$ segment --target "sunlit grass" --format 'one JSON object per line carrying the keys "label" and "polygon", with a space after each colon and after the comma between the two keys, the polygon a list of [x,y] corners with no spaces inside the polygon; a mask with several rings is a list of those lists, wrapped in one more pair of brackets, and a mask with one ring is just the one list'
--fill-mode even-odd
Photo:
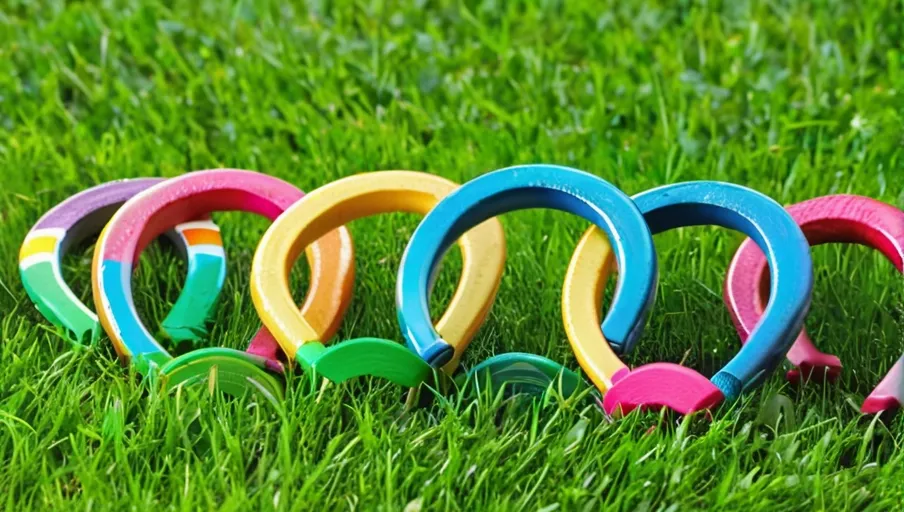
{"label": "sunlit grass", "polygon": [[[0,312],[0,507],[8,509],[323,509],[688,510],[710,506],[725,510],[899,509],[904,500],[901,416],[882,421],[858,414],[859,404],[902,352],[902,287],[893,266],[866,248],[822,247],[814,250],[816,288],[808,328],[820,347],[841,357],[845,367],[838,385],[790,388],[777,371],[764,386],[716,412],[712,421],[637,415],[612,423],[577,399],[518,406],[495,395],[439,397],[422,408],[407,409],[400,388],[370,379],[317,391],[293,377],[282,410],[252,399],[228,400],[196,390],[161,397],[117,361],[108,341],[90,351],[73,351],[33,309],[19,281],[15,258],[24,234],[45,210],[85,187],[115,178],[162,175],[215,167],[250,168],[286,179],[306,190],[361,170],[422,169],[460,182],[501,166],[537,161],[569,165],[597,173],[632,194],[656,185],[692,179],[728,180],[755,188],[786,204],[828,193],[860,193],[904,207],[902,132],[901,5],[883,1],[770,2],[420,1],[399,9],[384,2],[313,2],[308,7],[273,1],[13,2],[0,8],[0,183]],[[628,363],[678,360],[711,375],[739,345],[720,295],[726,267],[742,236],[721,229],[694,228],[657,236],[662,285],[646,334]],[[503,216],[508,246],[507,268],[494,311],[465,358],[468,366],[504,350],[535,351],[577,368],[560,323],[561,278],[586,222],[561,213],[529,210]],[[400,339],[393,301],[397,265],[417,217],[392,215],[353,223],[358,269],[356,297],[339,338],[370,336]],[[231,273],[208,342],[242,348],[258,326],[248,290],[248,269],[265,221],[234,213],[216,216],[223,229]],[[160,321],[180,289],[184,266],[167,251],[153,247],[135,275],[136,302],[152,327]],[[90,304],[90,247],[66,259],[66,273],[77,293]],[[439,313],[455,284],[461,263],[450,254],[437,286],[433,309]],[[308,271],[299,267],[295,281],[301,290]]]}

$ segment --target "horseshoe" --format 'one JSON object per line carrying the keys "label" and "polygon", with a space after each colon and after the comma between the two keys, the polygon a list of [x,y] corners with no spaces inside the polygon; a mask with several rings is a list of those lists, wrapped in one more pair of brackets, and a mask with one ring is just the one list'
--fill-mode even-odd
{"label": "horseshoe", "polygon": [[[217,384],[228,394],[239,395],[249,389],[260,391],[273,402],[282,397],[281,384],[264,369],[277,371],[282,367],[277,358],[278,346],[266,329],[261,329],[246,352],[225,348],[202,348],[174,358],[151,335],[142,322],[132,300],[131,276],[134,262],[150,240],[176,224],[217,211],[241,211],[258,214],[272,220],[304,195],[299,189],[279,179],[251,171],[227,169],[191,172],[163,182],[136,196],[120,208],[103,231],[96,247],[92,269],[94,297],[100,320],[122,360],[133,365],[146,376],[160,378],[169,390],[178,385],[202,382],[215,375]],[[334,334],[350,300],[354,270],[352,242],[348,232],[343,228],[331,232],[311,246],[307,253],[312,272],[310,289],[302,308],[318,336],[329,337]]]}
{"label": "horseshoe", "polygon": [[[161,178],[141,178],[108,182],[83,191],[64,200],[43,215],[26,236],[19,254],[19,268],[22,281],[27,293],[41,314],[50,322],[64,331],[68,340],[76,346],[94,345],[101,331],[98,317],[73,292],[64,279],[61,271],[62,259],[70,248],[99,233],[120,206],[135,195],[165,180]],[[184,286],[178,299],[162,323],[162,329],[172,340],[199,340],[199,334],[206,332],[206,324],[222,287],[226,272],[225,259],[218,227],[209,220],[194,220],[176,226],[164,234],[187,261],[187,273]]]}
{"label": "horseshoe", "polygon": [[[407,387],[418,386],[431,370],[430,366],[400,343],[378,338],[358,338],[325,347],[304,313],[294,308],[288,282],[290,271],[302,250],[329,230],[363,217],[390,212],[427,213],[443,198],[458,188],[457,184],[438,176],[412,171],[379,171],[347,177],[320,187],[292,206],[270,226],[256,251],[252,268],[252,296],[259,315],[290,359],[299,361],[304,370],[337,382],[364,375],[380,376]],[[451,342],[456,355],[447,363],[447,372],[454,370],[459,357],[488,314],[500,282],[505,258],[504,235],[499,221],[490,220],[470,231],[459,240],[463,261],[462,273],[457,290],[437,327]]]}
{"label": "horseshoe", "polygon": [[[621,270],[612,307],[602,326],[607,339],[620,346],[631,347],[640,335],[653,300],[658,276],[656,258],[651,236],[642,216],[630,198],[610,183],[594,175],[567,167],[540,164],[504,168],[473,179],[445,198],[423,220],[408,243],[399,272],[397,299],[400,324],[409,347],[434,368],[442,366],[454,358],[455,347],[433,328],[430,322],[428,299],[439,261],[452,242],[473,226],[506,212],[530,208],[550,208],[576,214],[592,222],[606,232],[615,245],[615,257]],[[513,385],[536,389],[543,374],[551,381],[558,375],[562,376],[563,387],[569,388],[577,377],[565,371],[562,365],[536,355],[515,353],[493,356],[470,373],[489,372],[491,382],[509,381]]]}
{"label": "horseshoe", "polygon": [[[787,211],[801,228],[811,246],[830,243],[850,243],[862,245],[878,250],[889,259],[899,271],[904,271],[904,212],[893,206],[867,197],[851,195],[829,195],[808,200],[788,207]],[[753,327],[762,315],[764,301],[769,297],[768,270],[764,257],[752,241],[746,239],[734,256],[725,282],[724,297],[742,342],[747,340]],[[796,382],[809,377],[835,379],[842,369],[839,357],[821,352],[812,341],[803,328],[786,357],[796,367],[785,375],[789,381]],[[863,404],[862,412],[874,413],[899,407],[904,401],[904,359],[900,359]]]}
{"label": "horseshoe", "polygon": [[764,195],[745,187],[721,182],[699,181],[663,186],[634,196],[634,201],[642,212],[653,235],[682,226],[716,225],[743,232],[752,237],[767,254],[772,274],[772,288],[776,290],[766,308],[766,312],[744,347],[710,380],[689,368],[670,363],[653,363],[631,370],[618,359],[615,352],[602,345],[594,332],[601,300],[601,290],[611,269],[602,234],[594,228],[586,232],[573,255],[565,283],[563,314],[569,339],[575,351],[591,354],[593,363],[585,366],[586,372],[600,375],[595,382],[603,382],[608,388],[599,387],[605,394],[602,406],[609,415],[626,414],[636,408],[652,409],[667,407],[683,414],[711,408],[724,400],[735,400],[743,390],[759,384],[784,356],[801,326],[809,306],[812,287],[812,265],[806,240],[793,220],[778,203]]}

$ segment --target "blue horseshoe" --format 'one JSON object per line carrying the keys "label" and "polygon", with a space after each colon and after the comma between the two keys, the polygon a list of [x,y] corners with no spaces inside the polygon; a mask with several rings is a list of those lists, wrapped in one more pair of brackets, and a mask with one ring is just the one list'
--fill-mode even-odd
{"label": "blue horseshoe", "polygon": [[442,366],[453,356],[453,348],[438,335],[431,321],[428,302],[438,264],[448,248],[466,231],[488,219],[507,212],[532,208],[549,208],[576,214],[592,222],[607,234],[612,245],[619,270],[619,276],[612,305],[601,327],[606,337],[616,345],[633,346],[641,334],[654,299],[658,277],[657,259],[649,229],[640,212],[628,196],[612,184],[592,174],[563,166],[537,164],[510,167],[485,174],[468,182],[439,202],[422,221],[409,241],[400,265],[396,296],[399,321],[408,346],[435,369]]}
{"label": "blue horseshoe", "polygon": [[[762,318],[743,347],[710,381],[722,396],[713,392],[713,399],[706,403],[699,397],[682,397],[682,390],[702,389],[688,381],[706,380],[695,371],[667,363],[655,363],[634,369],[622,378],[605,394],[604,407],[610,414],[620,407],[623,414],[636,407],[652,407],[667,406],[684,413],[717,403],[720,398],[734,400],[745,390],[757,385],[780,364],[803,325],[810,304],[813,281],[812,263],[808,243],[799,226],[780,204],[763,194],[743,186],[716,181],[695,181],[662,186],[635,195],[633,199],[642,212],[652,233],[657,234],[679,227],[714,225],[740,231],[753,239],[767,257],[770,273],[771,294]],[[683,398],[696,399],[699,407],[681,404]]]}

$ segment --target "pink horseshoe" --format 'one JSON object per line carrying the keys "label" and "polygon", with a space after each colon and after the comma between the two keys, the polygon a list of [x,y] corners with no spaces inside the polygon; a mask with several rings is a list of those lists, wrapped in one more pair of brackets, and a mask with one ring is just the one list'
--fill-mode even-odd
{"label": "pink horseshoe", "polygon": [[[811,246],[829,243],[854,243],[877,249],[891,261],[899,271],[904,272],[904,212],[890,205],[867,197],[851,195],[831,195],[816,198],[790,206],[787,210],[802,229]],[[747,239],[736,252],[725,280],[724,299],[730,311],[737,331],[743,344],[763,313],[763,306],[769,296],[767,263],[762,253],[752,240]],[[788,372],[785,378],[795,383],[806,377],[836,379],[842,367],[839,357],[821,352],[803,329],[787,355],[787,359],[796,367]],[[865,401],[861,410],[866,413],[879,412],[900,406],[904,401],[904,356],[897,362]]]}

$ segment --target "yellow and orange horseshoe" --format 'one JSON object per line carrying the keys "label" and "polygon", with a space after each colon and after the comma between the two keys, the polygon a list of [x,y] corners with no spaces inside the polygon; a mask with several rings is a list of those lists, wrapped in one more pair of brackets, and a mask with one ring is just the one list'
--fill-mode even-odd
{"label": "yellow and orange horseshoe", "polygon": [[[273,223],[263,237],[255,255],[252,267],[252,296],[259,315],[290,359],[300,362],[304,369],[338,383],[362,375],[379,376],[410,388],[421,383],[431,370],[430,366],[401,343],[377,338],[360,338],[325,347],[305,316],[294,306],[288,282],[292,266],[306,247],[329,231],[359,218],[382,213],[399,212],[426,214],[444,197],[459,187],[455,183],[434,175],[411,171],[382,171],[356,175],[330,183],[310,193],[291,207]],[[480,224],[459,239],[463,262],[462,274],[456,291],[445,313],[436,327],[455,349],[455,357],[444,367],[447,372],[454,371],[464,350],[485,319],[494,300],[504,267],[505,251],[504,233],[498,220],[493,219]]]}

